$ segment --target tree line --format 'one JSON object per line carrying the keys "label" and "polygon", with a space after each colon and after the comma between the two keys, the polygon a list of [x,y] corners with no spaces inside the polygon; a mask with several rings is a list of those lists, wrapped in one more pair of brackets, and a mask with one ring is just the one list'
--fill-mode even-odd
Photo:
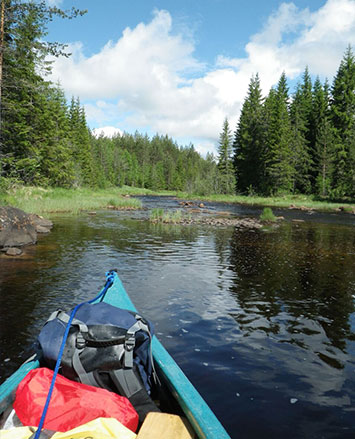
{"label": "tree line", "polygon": [[78,98],[72,98],[69,104],[60,86],[45,79],[52,66],[48,57],[69,56],[64,45],[46,41],[48,23],[56,17],[70,20],[86,13],[79,9],[64,10],[48,6],[44,0],[0,0],[0,187],[15,182],[30,185],[72,187],[85,186],[100,187],[130,185],[157,190],[178,190],[205,195],[213,193],[231,194],[236,193],[249,194],[306,193],[332,198],[354,197],[355,125],[355,60],[350,46],[346,51],[332,85],[322,83],[318,77],[313,84],[307,68],[294,93],[290,96],[285,73],[267,96],[263,98],[258,75],[252,76],[236,129],[233,135],[226,118],[219,140],[217,158],[210,154],[203,158],[192,145],[180,146],[170,137],[157,134],[151,138],[141,133],[117,135],[112,138],[93,136],[88,127],[85,112]]}
{"label": "tree line", "polygon": [[69,56],[63,44],[45,42],[48,23],[55,17],[73,19],[87,12],[76,9],[66,10],[48,6],[45,1],[1,0],[0,71],[0,161],[0,176],[3,186],[9,181],[32,185],[71,187],[85,186],[104,187],[111,185],[132,185],[152,189],[187,190],[191,192],[210,193],[216,191],[215,185],[218,180],[218,169],[212,154],[203,159],[191,145],[182,148],[167,136],[156,135],[151,138],[138,133],[118,135],[111,139],[92,135],[87,125],[85,113],[78,99],[72,99],[69,105],[60,86],[44,79],[52,67],[47,56]]}
{"label": "tree line", "polygon": [[[355,59],[350,45],[345,53],[331,86],[327,80],[322,84],[318,76],[313,83],[307,67],[301,80],[297,85],[294,93],[290,96],[285,73],[282,74],[276,86],[272,88],[267,96],[263,98],[258,73],[251,78],[246,96],[235,132],[232,137],[227,118],[224,123],[219,146],[219,168],[224,175],[227,182],[233,180],[238,193],[271,195],[289,193],[313,194],[324,197],[342,199],[355,197]],[[224,190],[232,192],[232,184],[226,184]]]}

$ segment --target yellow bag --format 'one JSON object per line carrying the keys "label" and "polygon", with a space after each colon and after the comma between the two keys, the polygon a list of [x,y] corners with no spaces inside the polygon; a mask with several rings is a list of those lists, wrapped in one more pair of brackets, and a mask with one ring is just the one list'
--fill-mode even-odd
{"label": "yellow bag", "polygon": [[[52,437],[52,439],[85,439],[89,437],[92,439],[135,439],[137,435],[127,428],[117,420],[113,418],[99,418],[64,433],[60,432],[55,433]],[[9,430],[4,430],[0,431],[0,439],[29,439],[35,429],[28,427],[20,427],[18,428],[13,428]]]}
{"label": "yellow bag", "polygon": [[137,435],[127,428],[117,420],[114,418],[98,418],[83,425],[71,430],[64,433],[55,433],[52,437],[52,439],[84,439],[88,437],[95,439],[135,439]]}
{"label": "yellow bag", "polygon": [[17,428],[12,428],[8,430],[0,430],[0,439],[28,439],[32,435],[34,431],[33,431],[28,427],[15,427]]}

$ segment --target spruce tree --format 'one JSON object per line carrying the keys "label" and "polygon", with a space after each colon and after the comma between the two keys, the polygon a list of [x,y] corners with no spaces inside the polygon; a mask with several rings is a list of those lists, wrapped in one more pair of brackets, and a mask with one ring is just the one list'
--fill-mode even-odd
{"label": "spruce tree", "polygon": [[240,193],[260,192],[264,192],[264,139],[263,100],[258,73],[251,78],[248,89],[248,93],[243,105],[235,134],[234,143],[234,163],[236,175],[237,189]]}
{"label": "spruce tree", "polygon": [[303,82],[298,84],[290,107],[290,111],[292,127],[292,158],[295,170],[295,174],[294,189],[302,193],[310,193],[312,188],[311,181],[311,173],[314,154],[315,156],[315,147],[312,143],[311,126],[312,120],[312,83],[307,67],[303,75]]}
{"label": "spruce tree", "polygon": [[47,55],[58,56],[64,54],[64,46],[58,43],[49,43],[45,41],[47,23],[55,16],[59,16],[63,18],[72,18],[82,12],[74,9],[70,12],[63,11],[55,7],[48,7],[45,1],[2,0],[3,14],[0,43],[1,56],[0,61],[0,106],[1,126],[0,135],[1,149],[4,155],[6,175],[19,179],[25,183],[40,184],[47,180],[41,176],[41,164],[44,154],[45,142],[42,141],[46,130],[49,116],[47,103],[48,85],[41,75],[50,70],[50,65],[46,59]]}
{"label": "spruce tree", "polygon": [[218,150],[218,166],[220,178],[220,192],[223,194],[231,194],[235,192],[235,182],[234,169],[232,159],[232,136],[227,117],[224,119],[222,133],[221,131],[220,135]]}
{"label": "spruce tree", "polygon": [[81,107],[79,98],[72,97],[71,104],[69,110],[69,132],[71,143],[72,154],[74,162],[75,184],[76,186],[87,185],[94,185],[94,180],[93,164],[92,160],[90,136],[86,121],[85,113],[82,107]]}
{"label": "spruce tree", "polygon": [[330,94],[328,82],[326,81],[323,87],[321,83],[318,76],[314,84],[313,92],[312,115],[312,137],[315,150],[313,172],[314,177],[313,192],[322,196],[329,196],[331,191],[332,177],[334,166],[334,129],[330,117]]}
{"label": "spruce tree", "polygon": [[288,88],[285,72],[281,76],[276,89],[271,89],[264,105],[266,126],[265,137],[265,181],[267,192],[270,194],[292,192],[294,189],[295,169],[292,151],[292,135],[291,124],[288,105],[289,105]]}
{"label": "spruce tree", "polygon": [[349,46],[340,64],[340,66],[334,79],[332,89],[331,118],[335,131],[335,146],[334,171],[332,181],[333,194],[337,197],[353,196],[355,192],[355,173],[354,150],[355,146],[353,140],[354,136],[355,114],[355,59],[351,47]]}

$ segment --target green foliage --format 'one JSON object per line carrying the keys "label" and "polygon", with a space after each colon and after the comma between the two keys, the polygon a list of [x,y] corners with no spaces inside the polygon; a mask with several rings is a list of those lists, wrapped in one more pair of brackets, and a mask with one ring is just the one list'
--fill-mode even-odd
{"label": "green foliage", "polygon": [[232,136],[231,131],[229,127],[229,123],[227,117],[223,124],[223,129],[220,135],[219,145],[218,150],[218,160],[219,180],[218,178],[219,186],[219,193],[226,194],[233,194],[235,191],[235,173],[232,158]]}
{"label": "green foliage", "polygon": [[174,224],[181,222],[182,218],[182,213],[180,210],[176,210],[171,212],[167,211],[167,213],[164,209],[160,208],[153,208],[151,212],[150,217],[150,221],[155,222],[167,223],[171,224],[172,223],[176,223]]}
{"label": "green foliage", "polygon": [[164,215],[164,209],[162,208],[153,208],[150,214],[150,219],[153,221],[161,221]]}
{"label": "green foliage", "polygon": [[276,89],[271,90],[268,97],[265,102],[266,127],[265,134],[265,169],[264,173],[265,177],[265,192],[268,194],[279,194],[291,192],[294,188],[295,166],[291,158],[293,152],[291,147],[292,139],[291,122],[289,112],[289,99],[287,82],[285,72],[281,76]]}
{"label": "green foliage", "polygon": [[118,209],[136,209],[142,206],[140,200],[133,198],[127,198],[122,196],[128,191],[125,189],[111,188],[106,190],[85,188],[68,189],[60,188],[45,188],[29,186],[13,186],[12,186],[3,197],[4,202],[20,208],[26,211],[39,214],[58,213],[68,212],[69,213],[77,213],[83,211],[105,208],[109,206],[113,206]]}
{"label": "green foliage", "polygon": [[276,217],[273,213],[271,208],[269,207],[265,207],[263,210],[263,211],[260,216],[260,220],[266,222],[275,222],[277,218]]}
{"label": "green foliage", "polygon": [[208,194],[214,192],[217,185],[218,171],[214,158],[210,154],[205,160],[195,151],[192,145],[184,148],[180,147],[169,137],[156,135],[151,139],[136,132],[134,135],[125,133],[121,136],[117,135],[110,139],[102,136],[98,138],[91,136],[91,150],[95,166],[96,184],[101,188],[109,185],[120,186],[125,185],[136,186],[157,191],[164,190],[184,190],[191,193],[201,193]]}
{"label": "green foliage", "polygon": [[342,60],[332,86],[331,118],[334,128],[334,168],[332,178],[332,191],[335,197],[355,196],[355,162],[354,160],[355,154],[354,150],[355,146],[354,140],[355,122],[355,58],[350,46],[349,46]]}
{"label": "green foliage", "polygon": [[65,45],[46,41],[47,25],[55,16],[70,19],[81,15],[86,12],[75,9],[64,11],[56,7],[49,7],[44,0],[4,0],[5,12],[3,55],[0,109],[0,157],[1,161],[0,176],[2,189],[8,181],[46,187],[79,188],[84,186],[99,188],[137,186],[145,190],[183,191],[205,196],[213,194],[229,195],[235,191],[252,196],[258,194],[270,195],[296,193],[312,193],[320,196],[347,199],[355,196],[355,59],[350,46],[345,53],[333,82],[331,90],[317,78],[312,89],[312,82],[307,68],[291,99],[284,72],[276,87],[263,99],[258,74],[252,77],[236,129],[233,144],[229,121],[225,119],[219,141],[217,159],[210,153],[204,160],[192,145],[180,146],[167,136],[156,135],[152,138],[138,133],[96,138],[92,136],[87,126],[85,113],[78,98],[73,98],[69,106],[60,87],[45,80],[43,75],[51,69],[47,56],[70,56],[65,51]]}
{"label": "green foliage", "polygon": [[251,187],[258,192],[263,192],[264,168],[265,161],[264,152],[264,124],[263,101],[259,77],[257,75],[252,77],[248,89],[248,93],[242,108],[236,131],[233,145],[234,149],[234,161],[237,189],[241,193],[247,193]]}
{"label": "green foliage", "polygon": [[297,86],[290,105],[286,77],[283,73],[276,88],[272,88],[263,102],[258,77],[252,77],[236,130],[234,145],[234,161],[236,172],[237,191],[246,194],[263,194],[270,195],[294,193],[316,194],[323,197],[348,199],[355,197],[355,59],[350,46],[344,55],[330,92],[327,80],[323,86],[317,77],[313,86],[307,67],[301,81]]}

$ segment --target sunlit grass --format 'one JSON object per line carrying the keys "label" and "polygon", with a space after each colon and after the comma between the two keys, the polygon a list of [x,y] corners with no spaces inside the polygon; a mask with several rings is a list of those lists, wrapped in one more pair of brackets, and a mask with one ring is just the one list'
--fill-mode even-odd
{"label": "sunlit grass", "polygon": [[260,220],[263,221],[268,222],[272,222],[276,221],[277,218],[276,217],[273,213],[271,208],[269,207],[265,207],[262,212],[260,216]]}
{"label": "sunlit grass", "polygon": [[318,200],[313,196],[309,195],[289,195],[269,197],[257,196],[227,195],[214,194],[207,196],[192,195],[187,193],[179,192],[176,197],[187,199],[194,199],[206,201],[231,203],[260,206],[286,208],[292,207],[297,208],[305,208],[323,211],[332,211],[339,209],[350,212],[355,212],[355,203],[345,202],[334,202]]}
{"label": "sunlit grass", "polygon": [[72,189],[54,188],[26,187],[17,187],[9,190],[2,198],[2,202],[22,209],[27,212],[39,214],[60,213],[78,213],[81,211],[86,211],[111,207],[117,209],[140,209],[142,205],[140,200],[124,196],[135,194],[133,190],[127,191],[125,187],[123,188],[95,189],[83,188]]}
{"label": "sunlit grass", "polygon": [[172,224],[181,222],[182,218],[182,212],[177,210],[168,212],[161,208],[154,208],[156,209],[152,209],[150,216],[150,221],[155,222],[167,223]]}

